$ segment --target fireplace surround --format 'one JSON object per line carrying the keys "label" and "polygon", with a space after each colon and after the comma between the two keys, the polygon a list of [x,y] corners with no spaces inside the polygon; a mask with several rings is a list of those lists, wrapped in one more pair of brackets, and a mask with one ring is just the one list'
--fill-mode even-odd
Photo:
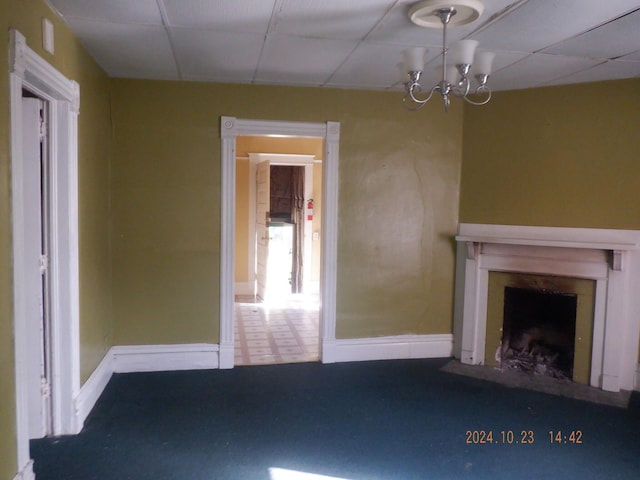
{"label": "fireplace surround", "polygon": [[595,282],[588,381],[589,385],[609,391],[633,390],[638,360],[638,346],[640,331],[640,231],[475,224],[461,224],[456,238],[459,247],[458,266],[456,277],[456,306],[454,332],[454,352],[463,364],[484,365],[487,352],[487,316],[490,272],[502,272],[591,280]]}

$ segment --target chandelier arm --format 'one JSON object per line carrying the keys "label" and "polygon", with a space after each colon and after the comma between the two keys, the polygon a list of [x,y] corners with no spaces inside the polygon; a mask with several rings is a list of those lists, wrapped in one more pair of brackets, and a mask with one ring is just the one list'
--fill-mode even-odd
{"label": "chandelier arm", "polygon": [[467,96],[462,97],[464,100],[473,105],[480,106],[487,104],[490,100],[492,95],[492,91],[487,87],[483,87],[478,87],[474,93],[475,94],[479,94],[483,93],[487,95],[486,99],[477,102],[472,100]]}
{"label": "chandelier arm", "polygon": [[416,83],[408,86],[407,93],[404,98],[406,99],[407,97],[414,103],[423,105],[427,103],[431,98],[434,92],[438,89],[438,85],[434,86],[427,97],[423,99],[416,97],[414,93],[414,89],[420,92],[421,88],[420,84]]}
{"label": "chandelier arm", "polygon": [[409,94],[405,94],[405,95],[402,100],[404,108],[409,111],[417,111],[423,108],[426,103],[427,102],[421,103],[414,103]]}
{"label": "chandelier arm", "polygon": [[458,84],[452,87],[452,91],[455,96],[464,98],[469,94],[470,88],[470,81],[468,77],[463,77]]}

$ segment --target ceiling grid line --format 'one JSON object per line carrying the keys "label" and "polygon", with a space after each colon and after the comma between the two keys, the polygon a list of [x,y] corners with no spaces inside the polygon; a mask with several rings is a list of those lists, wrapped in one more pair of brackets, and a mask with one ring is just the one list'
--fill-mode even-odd
{"label": "ceiling grid line", "polygon": [[275,0],[273,6],[267,27],[264,35],[264,39],[262,44],[256,65],[250,83],[255,83],[262,61],[266,43],[268,36],[272,33],[276,26],[278,13],[281,12],[284,7],[286,0]]}
{"label": "ceiling grid line", "polygon": [[177,53],[174,39],[171,31],[167,12],[163,0],[156,0],[157,4],[162,20],[163,26],[167,35],[170,47],[173,57],[177,74],[179,80],[184,80],[181,66],[179,57]]}

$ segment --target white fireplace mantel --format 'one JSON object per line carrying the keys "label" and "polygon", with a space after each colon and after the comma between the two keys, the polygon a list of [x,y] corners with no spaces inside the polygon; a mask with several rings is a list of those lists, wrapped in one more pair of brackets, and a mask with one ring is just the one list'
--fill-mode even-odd
{"label": "white fireplace mantel", "polygon": [[486,321],[489,271],[500,271],[562,276],[591,279],[597,283],[594,313],[591,376],[590,384],[608,391],[631,390],[634,386],[638,357],[638,344],[640,330],[640,231],[622,230],[475,224],[461,224],[456,239],[466,251],[463,268],[458,269],[457,285],[464,286],[456,301],[461,318],[461,325],[455,332],[461,362],[468,364],[483,364],[485,355]]}

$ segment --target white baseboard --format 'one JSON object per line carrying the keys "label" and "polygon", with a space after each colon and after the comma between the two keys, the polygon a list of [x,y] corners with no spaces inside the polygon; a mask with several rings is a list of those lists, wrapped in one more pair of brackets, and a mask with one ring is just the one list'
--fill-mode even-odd
{"label": "white baseboard", "polygon": [[[218,368],[219,363],[218,354],[219,346],[214,344],[177,344],[171,345],[115,346],[110,348],[98,366],[83,385],[74,401],[75,413],[74,433],[78,433],[82,430],[84,423],[109,381],[113,373],[123,373],[182,370],[211,369]],[[33,478],[19,474],[15,480],[30,480]]]}
{"label": "white baseboard", "polygon": [[75,418],[74,433],[79,433],[82,429],[85,421],[100,396],[106,387],[114,371],[112,348],[106,354],[101,362],[81,388],[79,395],[74,399],[75,407]]}
{"label": "white baseboard", "polygon": [[213,344],[179,344],[175,345],[150,345],[128,346],[112,346],[113,364],[114,372],[119,373],[163,371],[206,369],[216,369],[219,365],[218,352],[220,346]]}
{"label": "white baseboard", "polygon": [[[167,345],[114,346],[107,353],[96,369],[84,384],[75,400],[76,432],[81,430],[86,419],[114,373],[123,373],[228,368],[231,364],[233,350],[228,348],[221,349],[218,344],[177,344]],[[452,353],[453,334],[441,334],[437,335],[413,335],[337,340],[323,343],[323,363],[377,360],[450,357]],[[31,480],[29,470],[24,470],[15,480]],[[226,362],[223,357],[229,357]]]}
{"label": "white baseboard", "polygon": [[323,363],[378,360],[429,358],[442,358],[451,356],[453,347],[453,334],[437,334],[435,335],[408,335],[381,337],[337,340],[323,343]]}
{"label": "white baseboard", "polygon": [[235,344],[221,344],[219,348],[219,369],[228,369],[233,368],[235,359]]}
{"label": "white baseboard", "polygon": [[33,461],[31,458],[27,463],[15,476],[12,480],[36,480],[35,474],[33,470]]}
{"label": "white baseboard", "polygon": [[234,286],[234,291],[235,295],[255,295],[255,282],[236,282]]}
{"label": "white baseboard", "polygon": [[634,388],[635,390],[640,391],[640,363],[638,363],[636,370],[635,382],[635,386]]}

